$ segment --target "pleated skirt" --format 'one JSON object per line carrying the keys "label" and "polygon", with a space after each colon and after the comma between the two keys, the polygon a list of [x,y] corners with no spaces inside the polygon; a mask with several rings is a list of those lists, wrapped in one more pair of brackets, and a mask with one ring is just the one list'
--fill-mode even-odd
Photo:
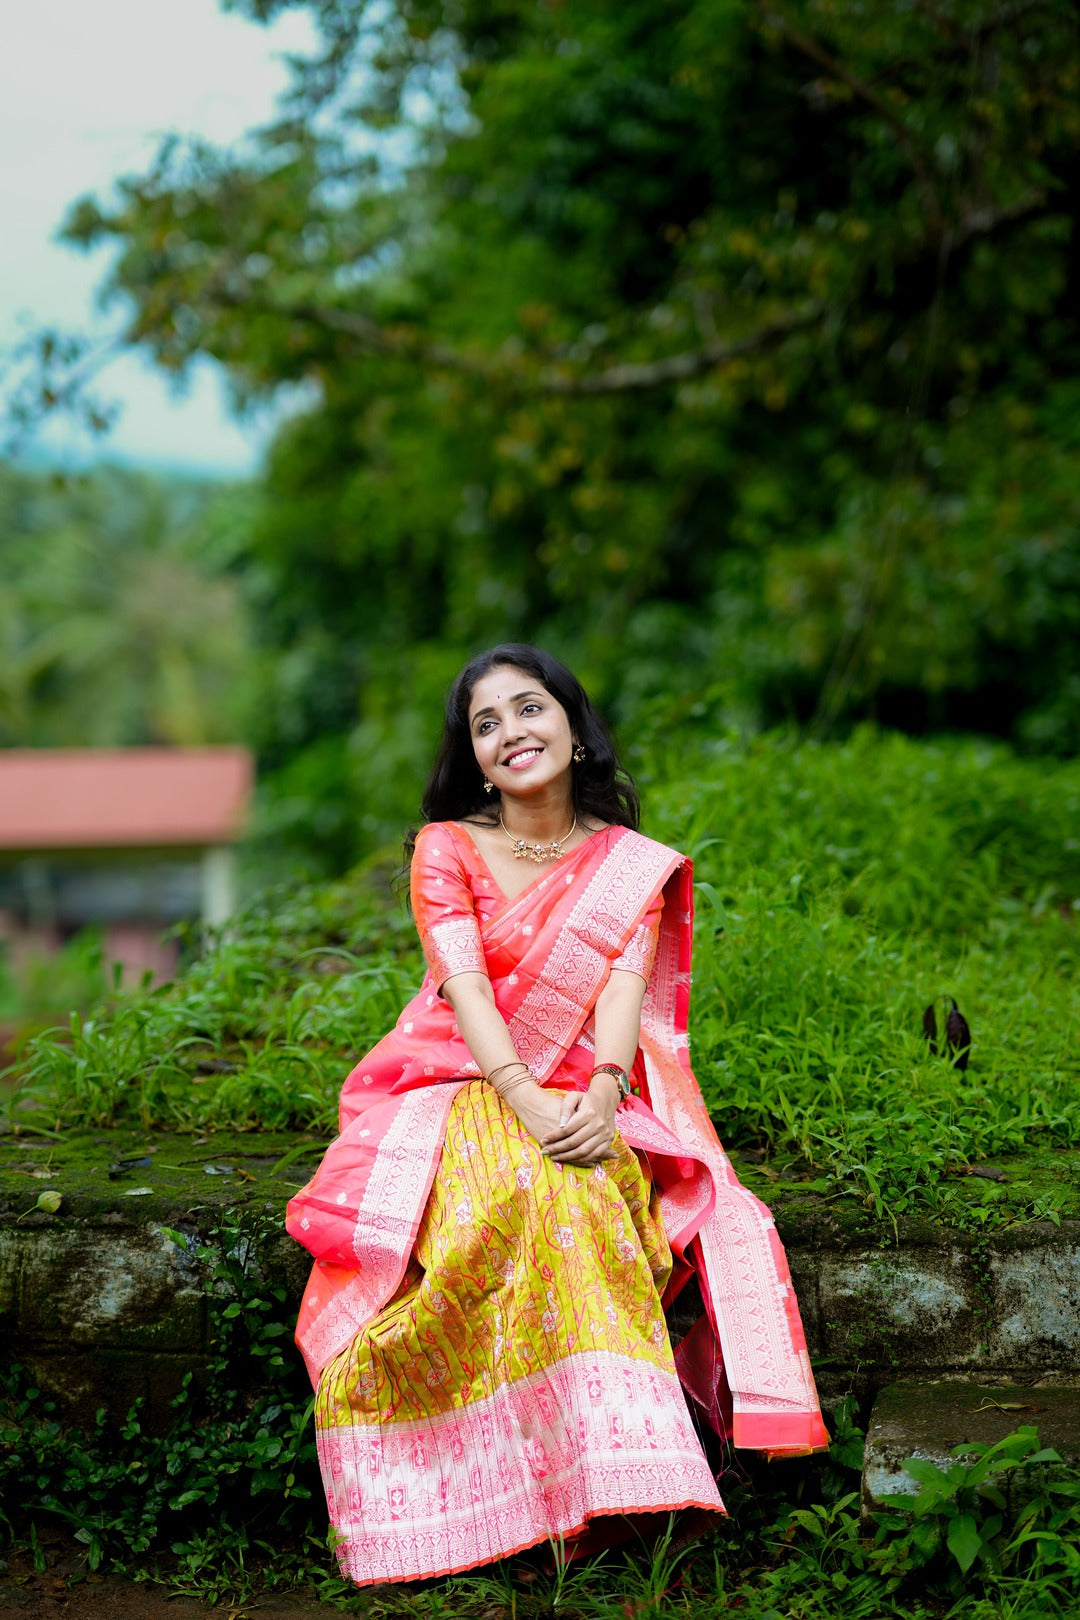
{"label": "pleated skirt", "polygon": [[462,1087],[452,1106],[444,1147],[407,1272],[396,1294],[321,1374],[315,1408],[319,1452],[337,1556],[343,1573],[358,1584],[422,1578],[485,1564],[544,1541],[571,1542],[598,1518],[696,1507],[723,1513],[721,1498],[686,1409],[660,1303],[672,1262],[646,1165],[616,1136],[617,1157],[590,1168],[563,1167],[547,1159],[492,1088],[481,1082]]}

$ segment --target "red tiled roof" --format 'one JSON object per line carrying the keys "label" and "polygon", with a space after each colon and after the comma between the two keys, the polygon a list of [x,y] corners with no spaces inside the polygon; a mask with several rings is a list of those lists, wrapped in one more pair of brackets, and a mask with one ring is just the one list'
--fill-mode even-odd
{"label": "red tiled roof", "polygon": [[231,842],[237,837],[252,795],[253,763],[249,750],[237,747],[173,749],[147,747],[126,749],[0,750],[0,850],[28,850],[187,846],[205,846]]}

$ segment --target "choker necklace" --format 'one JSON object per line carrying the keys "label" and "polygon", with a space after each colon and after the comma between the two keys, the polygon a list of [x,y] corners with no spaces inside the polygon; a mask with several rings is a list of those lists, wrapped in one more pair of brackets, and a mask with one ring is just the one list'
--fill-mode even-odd
{"label": "choker necklace", "polygon": [[517,859],[529,859],[539,865],[551,860],[561,858],[564,852],[562,846],[571,837],[577,826],[576,814],[570,830],[560,838],[549,843],[529,843],[523,838],[518,838],[507,829],[500,813],[498,820],[501,828],[514,845],[514,854]]}

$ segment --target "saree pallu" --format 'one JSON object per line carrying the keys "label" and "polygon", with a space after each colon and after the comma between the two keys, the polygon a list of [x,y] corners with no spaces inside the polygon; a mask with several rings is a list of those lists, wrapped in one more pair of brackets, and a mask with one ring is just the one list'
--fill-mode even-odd
{"label": "saree pallu", "polygon": [[[686,1398],[720,1435],[773,1455],[801,1455],[827,1445],[785,1258],[767,1209],[734,1178],[689,1067],[687,1037],[692,910],[691,867],[680,854],[620,827],[595,834],[511,901],[502,896],[464,826],[436,824],[421,830],[413,863],[413,906],[431,970],[395,1028],[350,1074],[341,1095],[340,1132],[312,1181],[289,1203],[288,1230],[316,1256],[296,1333],[315,1386],[320,1457],[342,1571],[359,1583],[446,1573],[497,1558],[548,1537],[573,1536],[598,1515],[692,1506],[723,1509],[688,1416]],[[486,971],[518,1052],[540,1082],[568,1090],[586,1087],[594,1060],[591,1020],[598,993],[662,899],[659,932],[646,994],[635,1077],[641,1094],[618,1111],[617,1158],[589,1169],[552,1165],[480,1076],[438,986],[456,971]],[[705,1313],[672,1355],[661,1313],[696,1271]]]}

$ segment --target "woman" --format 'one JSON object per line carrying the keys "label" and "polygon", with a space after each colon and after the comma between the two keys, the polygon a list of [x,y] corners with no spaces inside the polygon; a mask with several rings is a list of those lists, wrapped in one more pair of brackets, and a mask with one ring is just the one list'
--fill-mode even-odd
{"label": "woman", "polygon": [[[785,1259],[767,1210],[734,1179],[687,1063],[692,891],[689,862],[636,832],[637,799],[582,688],[566,668],[535,648],[508,643],[471,661],[455,683],[411,861],[411,900],[430,971],[393,1031],[351,1072],[341,1093],[340,1132],[313,1181],[289,1204],[289,1231],[317,1257],[296,1333],[315,1384],[320,1461],[342,1570],[359,1584],[453,1573],[552,1538],[614,1540],[619,1524],[595,1525],[602,1516],[724,1508],[688,1415],[686,1397],[722,1436],[773,1455],[801,1455],[827,1445]],[[705,1312],[673,1355],[662,1312],[696,1272]]]}

